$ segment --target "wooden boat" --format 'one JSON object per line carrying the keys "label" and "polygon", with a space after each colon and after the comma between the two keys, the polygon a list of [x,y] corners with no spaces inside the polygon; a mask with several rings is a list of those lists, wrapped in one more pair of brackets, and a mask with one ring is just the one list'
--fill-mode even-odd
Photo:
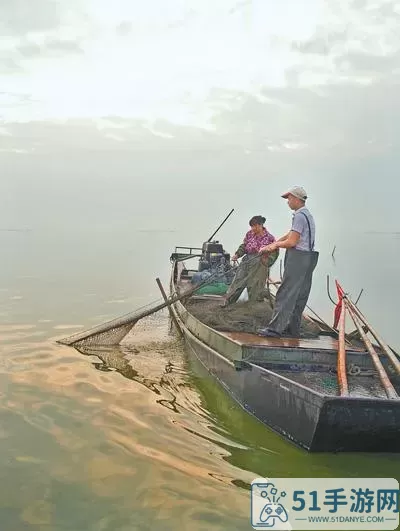
{"label": "wooden boat", "polygon": [[[211,376],[246,410],[270,428],[291,442],[310,452],[400,452],[400,377],[388,356],[379,344],[372,345],[378,361],[374,360],[365,343],[360,338],[347,341],[345,352],[337,332],[321,320],[303,315],[318,325],[318,336],[310,339],[278,338],[264,338],[251,333],[219,331],[197,319],[183,298],[171,305],[171,313],[188,346],[188,353],[198,369]],[[170,294],[181,294],[192,285],[192,279],[199,269],[187,269],[184,262],[195,256],[202,257],[204,246],[200,248],[177,247],[171,256],[172,268],[170,283]],[[221,304],[222,295],[195,295],[190,296],[190,307],[205,300]]]}

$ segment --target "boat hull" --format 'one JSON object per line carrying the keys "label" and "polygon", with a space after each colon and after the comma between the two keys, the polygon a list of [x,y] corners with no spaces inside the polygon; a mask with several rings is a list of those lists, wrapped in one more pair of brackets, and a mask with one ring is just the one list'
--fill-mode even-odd
{"label": "boat hull", "polygon": [[[243,408],[271,429],[292,443],[310,452],[390,452],[395,453],[400,451],[400,401],[386,398],[342,397],[319,392],[267,368],[263,363],[271,354],[281,363],[291,363],[297,349],[281,349],[283,360],[279,359],[279,348],[265,348],[257,349],[252,346],[245,348],[236,341],[198,321],[181,302],[176,302],[173,310],[187,346],[188,355],[197,374],[215,379]],[[303,348],[297,350],[298,360],[325,365],[332,362],[334,352]],[[353,352],[352,357],[361,364],[371,363],[365,353]],[[175,289],[174,275],[171,280],[171,289]]]}
{"label": "boat hull", "polygon": [[397,401],[353,398],[328,398],[302,386],[266,369],[250,363],[248,368],[238,370],[234,364],[197,339],[188,329],[183,329],[188,354],[198,375],[212,377],[246,410],[267,426],[301,448],[313,452],[400,452],[400,405]]}

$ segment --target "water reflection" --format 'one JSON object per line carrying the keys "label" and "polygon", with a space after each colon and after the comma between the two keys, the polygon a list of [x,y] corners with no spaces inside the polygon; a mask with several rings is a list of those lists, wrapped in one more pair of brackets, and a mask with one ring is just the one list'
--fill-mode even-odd
{"label": "water reflection", "polygon": [[286,442],[242,410],[213,380],[195,375],[179,340],[169,333],[166,314],[139,322],[122,346],[114,348],[76,349],[56,344],[54,334],[64,330],[62,322],[2,326],[0,344],[0,449],[4,465],[1,470],[3,485],[7,486],[0,498],[0,517],[5,531],[42,529],[61,530],[142,530],[160,526],[164,529],[216,530],[249,528],[249,486],[254,477],[288,477],[360,476],[367,469],[369,477],[400,477],[399,456],[308,454]]}
{"label": "water reflection", "polygon": [[139,358],[141,366],[145,361],[141,355],[141,351],[134,347],[113,347],[101,349],[82,347],[75,347],[77,351],[86,356],[96,356],[99,361],[92,361],[92,365],[98,370],[104,372],[110,372],[115,371],[128,379],[143,385],[148,389],[160,396],[166,391],[173,396],[170,398],[164,398],[156,400],[157,403],[166,407],[179,414],[179,410],[176,404],[179,388],[186,386],[186,382],[174,382],[174,376],[180,372],[180,368],[170,360],[157,359],[160,374],[154,374],[147,376],[138,372],[135,368],[135,357]]}
{"label": "water reflection", "polygon": [[[34,529],[89,529],[120,530],[149,529],[157,524],[166,529],[245,529],[248,521],[248,493],[242,486],[249,483],[254,475],[233,466],[227,459],[235,448],[246,448],[233,440],[228,432],[218,431],[214,415],[209,413],[194,385],[179,341],[168,334],[166,319],[159,319],[159,323],[147,322],[136,330],[129,343],[121,347],[99,350],[63,347],[46,340],[38,341],[29,336],[38,331],[36,327],[4,331],[9,340],[3,344],[2,356],[10,361],[0,367],[0,379],[3,383],[0,399],[0,421],[3,430],[0,437],[0,450],[7,465],[2,468],[2,482],[10,487],[0,500],[0,517],[5,530]],[[19,338],[14,344],[9,338],[15,334]]]}

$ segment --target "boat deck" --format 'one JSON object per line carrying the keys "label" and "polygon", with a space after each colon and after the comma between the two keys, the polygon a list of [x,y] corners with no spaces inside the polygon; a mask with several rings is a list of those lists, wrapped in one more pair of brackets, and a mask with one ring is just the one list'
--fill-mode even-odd
{"label": "boat deck", "polygon": [[[219,334],[229,339],[242,347],[258,348],[262,349],[271,348],[280,348],[297,349],[338,352],[339,348],[339,343],[337,339],[328,335],[321,335],[315,338],[265,338],[256,334],[245,332],[237,332],[218,330]],[[196,301],[215,301],[216,305],[220,305],[224,298],[220,295],[207,294],[201,295],[196,294],[191,296],[191,300]],[[366,352],[364,347],[353,344],[347,346],[347,352],[353,352],[357,353]],[[189,280],[184,279],[179,281],[178,285],[182,291],[189,288],[191,284]],[[307,314],[303,314],[305,319],[312,320]]]}
{"label": "boat deck", "polygon": [[[337,352],[339,347],[338,340],[329,336],[320,336],[317,338],[302,338],[298,339],[294,338],[264,338],[255,334],[240,332],[229,332],[219,331],[220,334],[225,336],[241,346],[256,348],[277,348],[295,348],[312,350],[331,351],[333,350]],[[348,350],[356,352],[363,352],[366,350],[352,345]]]}

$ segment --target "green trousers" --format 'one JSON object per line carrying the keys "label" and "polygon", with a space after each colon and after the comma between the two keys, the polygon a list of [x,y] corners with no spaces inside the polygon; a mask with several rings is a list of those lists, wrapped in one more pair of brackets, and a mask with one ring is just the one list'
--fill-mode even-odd
{"label": "green trousers", "polygon": [[245,288],[247,288],[249,299],[250,302],[263,301],[265,285],[268,277],[269,269],[268,263],[264,264],[261,259],[256,253],[244,256],[237,270],[233,281],[226,294],[226,304],[235,303],[239,298]]}

